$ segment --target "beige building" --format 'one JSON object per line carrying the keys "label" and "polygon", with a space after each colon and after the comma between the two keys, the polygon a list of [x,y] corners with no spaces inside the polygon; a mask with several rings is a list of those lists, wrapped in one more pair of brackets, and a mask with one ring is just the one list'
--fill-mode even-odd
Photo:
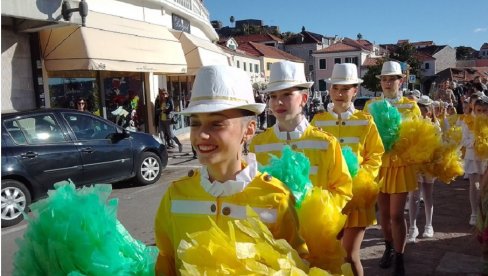
{"label": "beige building", "polygon": [[[140,131],[153,132],[153,105],[159,88],[167,88],[175,102],[175,109],[179,110],[186,105],[196,71],[202,66],[214,64],[229,64],[228,56],[214,43],[219,38],[210,23],[208,11],[200,0],[150,0],[141,2],[136,0],[104,0],[90,1],[86,6],[77,1],[68,1],[70,8],[82,7],[87,16],[83,18],[79,11],[73,11],[70,20],[63,19],[63,3],[45,0],[33,1],[19,0],[2,2],[2,112],[48,107],[74,108],[75,99],[82,97],[87,99],[90,111],[108,119],[114,119],[113,111],[118,108],[136,109]],[[179,127],[185,126],[181,120]]]}

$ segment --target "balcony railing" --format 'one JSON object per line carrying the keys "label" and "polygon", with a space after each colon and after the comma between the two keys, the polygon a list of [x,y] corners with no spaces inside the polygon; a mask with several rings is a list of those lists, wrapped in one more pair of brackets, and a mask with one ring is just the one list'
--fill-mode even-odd
{"label": "balcony railing", "polygon": [[208,11],[203,4],[201,0],[173,0],[176,4],[190,11],[195,14],[195,15],[200,17],[204,20],[208,22],[209,20],[209,15]]}

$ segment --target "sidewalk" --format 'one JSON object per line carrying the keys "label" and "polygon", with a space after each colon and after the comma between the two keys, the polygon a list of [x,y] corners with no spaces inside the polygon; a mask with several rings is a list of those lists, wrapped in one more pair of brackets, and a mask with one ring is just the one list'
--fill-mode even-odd
{"label": "sidewalk", "polygon": [[[407,275],[479,275],[481,252],[481,247],[473,235],[474,228],[468,224],[470,213],[468,181],[461,178],[448,185],[436,182],[434,188],[434,206],[433,225],[435,233],[433,238],[427,239],[421,237],[424,228],[425,218],[423,206],[420,208],[417,223],[420,234],[415,244],[407,244],[405,251],[405,263]],[[380,226],[376,225],[367,229],[361,249],[361,257],[365,275],[391,275],[391,269],[387,270],[379,268],[378,263],[384,250],[383,237]],[[190,158],[191,152],[189,135],[178,133],[178,137],[184,146],[183,153],[170,152],[170,158]],[[408,223],[408,211],[405,211],[405,217]]]}
{"label": "sidewalk", "polygon": [[[405,265],[407,275],[479,275],[481,252],[481,248],[473,234],[475,228],[468,224],[470,213],[468,181],[461,178],[449,185],[436,182],[434,188],[434,212],[433,216],[434,238],[428,239],[421,237],[425,221],[424,208],[420,207],[417,223],[420,234],[415,244],[407,244],[405,251]],[[391,269],[387,270],[379,268],[378,263],[384,250],[383,237],[380,227],[377,225],[367,229],[362,245],[361,254],[365,275],[390,275]],[[408,224],[408,210],[405,214]]]}

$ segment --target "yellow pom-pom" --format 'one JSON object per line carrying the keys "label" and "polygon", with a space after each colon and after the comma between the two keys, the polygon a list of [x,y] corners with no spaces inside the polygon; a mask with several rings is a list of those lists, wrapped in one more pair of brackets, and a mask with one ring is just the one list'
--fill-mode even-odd
{"label": "yellow pom-pom", "polygon": [[462,164],[461,152],[458,145],[454,144],[443,144],[435,150],[432,162],[422,166],[420,166],[420,170],[425,173],[432,176],[436,177],[444,183],[448,184],[455,179],[455,178],[464,174],[463,163]]}
{"label": "yellow pom-pom", "polygon": [[483,115],[479,115],[475,117],[474,122],[474,128],[473,130],[475,139],[474,146],[475,154],[481,159],[488,159],[488,116]]}
{"label": "yellow pom-pom", "polygon": [[429,119],[425,119],[409,120],[411,119],[402,121],[399,133],[399,138],[393,147],[393,152],[397,155],[407,164],[418,164],[428,162],[431,160],[435,149],[441,144],[440,131]]}
{"label": "yellow pom-pom", "polygon": [[461,143],[462,135],[462,130],[460,126],[454,125],[448,129],[448,130],[443,133],[443,138],[445,142],[449,144],[458,145]]}
{"label": "yellow pom-pom", "polygon": [[308,260],[312,266],[318,267],[336,273],[340,273],[342,264],[344,263],[345,252],[337,236],[342,229],[347,218],[339,207],[335,204],[328,191],[322,189],[315,186],[310,194],[308,194],[302,204],[301,208],[297,210],[300,223],[300,233],[307,243],[309,251],[309,256]]}
{"label": "yellow pom-pom", "polygon": [[372,175],[366,170],[360,169],[357,175],[353,179],[353,183],[352,187],[353,197],[349,203],[354,203],[355,206],[365,208],[372,206],[376,201],[377,196],[379,192],[379,186]]}

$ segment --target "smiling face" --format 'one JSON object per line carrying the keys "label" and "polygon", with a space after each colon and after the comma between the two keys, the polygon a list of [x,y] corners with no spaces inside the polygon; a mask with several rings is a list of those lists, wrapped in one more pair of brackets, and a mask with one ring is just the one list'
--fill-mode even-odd
{"label": "smiling face", "polygon": [[330,94],[331,98],[333,103],[334,103],[334,109],[336,109],[340,112],[344,112],[352,105],[352,101],[355,96],[356,96],[357,92],[357,86],[351,84],[349,85],[345,85],[335,84],[331,86]]}
{"label": "smiling face", "polygon": [[230,179],[218,179],[221,177],[215,175],[214,172],[226,172],[233,175],[241,169],[241,159],[242,145],[244,140],[249,141],[256,129],[256,121],[244,116],[243,110],[234,109],[211,113],[202,113],[192,114],[190,118],[190,128],[191,126],[190,138],[192,146],[196,150],[200,163],[208,167],[209,176],[216,178],[221,182]]}
{"label": "smiling face", "polygon": [[385,97],[388,98],[396,98],[401,85],[403,83],[403,79],[401,77],[393,75],[391,76],[384,75],[386,76],[380,76],[380,83]]}
{"label": "smiling face", "polygon": [[269,106],[274,115],[279,123],[296,126],[302,119],[302,111],[306,104],[308,99],[308,95],[306,91],[300,90],[297,88],[292,88],[270,93],[269,98]]}

